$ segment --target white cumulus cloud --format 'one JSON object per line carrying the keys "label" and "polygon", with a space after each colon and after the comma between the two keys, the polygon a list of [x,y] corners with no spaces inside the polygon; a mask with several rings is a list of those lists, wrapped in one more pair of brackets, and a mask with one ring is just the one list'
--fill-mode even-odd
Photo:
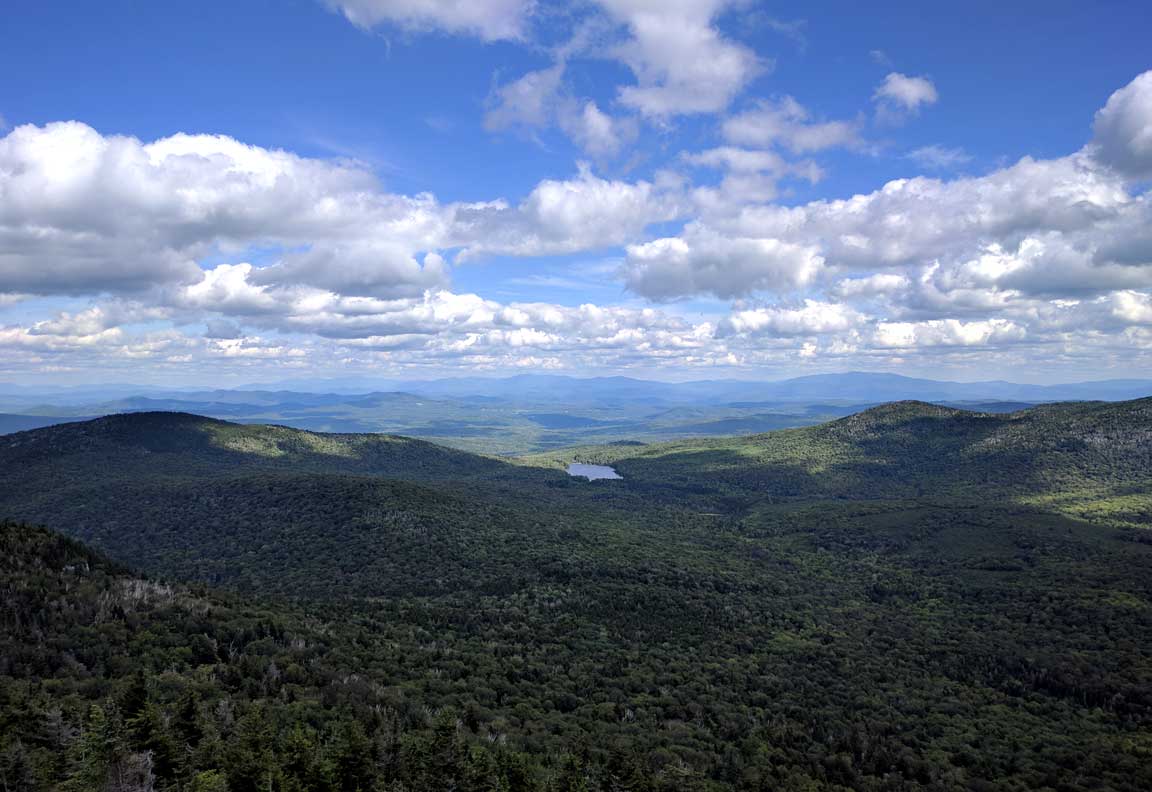
{"label": "white cumulus cloud", "polygon": [[824,264],[823,259],[814,247],[771,239],[722,236],[698,227],[681,237],[658,239],[647,243],[629,246],[622,273],[628,287],[637,293],[654,300],[666,300],[696,294],[711,293],[724,299],[756,291],[791,291],[811,282]]}
{"label": "white cumulus cloud", "polygon": [[1138,76],[1128,85],[1112,94],[1104,107],[1096,115],[1094,130],[1094,142],[1097,156],[1103,162],[1128,177],[1138,179],[1152,178],[1152,70]]}
{"label": "white cumulus cloud", "polygon": [[621,87],[619,94],[620,102],[646,115],[659,118],[688,114],[717,112],[723,110],[754,76],[762,72],[769,65],[746,46],[725,37],[715,25],[716,16],[734,3],[730,0],[597,0],[613,18],[628,28],[630,38],[616,49],[616,54],[633,72],[637,84]]}
{"label": "white cumulus cloud", "polygon": [[808,110],[792,97],[786,96],[776,101],[760,100],[750,109],[727,119],[723,125],[724,138],[733,143],[750,146],[781,146],[795,153],[804,153],[839,147],[850,147],[860,144],[858,122],[841,120],[827,121],[815,121]]}
{"label": "white cumulus cloud", "polygon": [[862,323],[863,317],[852,308],[844,304],[807,299],[801,307],[783,307],[777,306],[739,310],[735,310],[719,324],[718,331],[719,336],[741,334],[762,334],[789,337],[843,333]]}
{"label": "white cumulus cloud", "polygon": [[918,76],[908,76],[898,72],[890,72],[875,91],[873,97],[876,101],[891,103],[907,111],[916,112],[923,106],[935,104],[940,97],[933,82],[926,77]]}

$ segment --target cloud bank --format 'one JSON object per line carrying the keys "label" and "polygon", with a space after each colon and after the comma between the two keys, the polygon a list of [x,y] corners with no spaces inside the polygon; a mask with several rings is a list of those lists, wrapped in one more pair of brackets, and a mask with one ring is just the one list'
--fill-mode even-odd
{"label": "cloud bank", "polygon": [[[80,121],[15,126],[0,137],[0,374],[90,370],[265,372],[282,368],[322,371],[683,368],[759,371],[796,362],[832,367],[905,364],[917,360],[1005,367],[1040,358],[1053,366],[1147,365],[1152,356],[1152,71],[1107,96],[1081,149],[1050,159],[1028,158],[986,171],[964,149],[932,144],[889,154],[931,172],[837,199],[789,201],[791,189],[825,179],[829,154],[880,156],[883,125],[908,123],[944,100],[932,79],[889,70],[854,117],[827,118],[786,93],[749,99],[747,86],[771,73],[772,60],[740,41],[727,21],[745,6],[725,0],[599,0],[579,9],[577,30],[566,43],[541,50],[549,65],[497,83],[483,108],[483,124],[490,133],[534,135],[555,128],[584,153],[567,173],[542,178],[521,193],[465,202],[388,190],[367,162],[306,156],[217,135],[179,134],[150,141],[102,132]],[[529,0],[331,0],[330,6],[360,28],[471,37],[498,46],[530,42],[542,8]],[[519,265],[526,279],[580,266],[600,299],[578,301],[521,299],[502,282],[481,293],[455,286],[464,267]],[[700,116],[708,117],[695,147],[667,152],[665,164],[642,171],[622,162],[642,135]],[[570,64],[577,58],[607,60],[623,75],[613,94],[591,98],[574,89]]]}

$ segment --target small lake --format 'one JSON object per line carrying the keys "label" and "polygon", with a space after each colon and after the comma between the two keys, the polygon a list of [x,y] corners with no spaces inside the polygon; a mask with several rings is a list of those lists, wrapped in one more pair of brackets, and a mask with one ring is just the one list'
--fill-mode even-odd
{"label": "small lake", "polygon": [[567,472],[570,476],[577,477],[584,477],[590,480],[609,479],[623,479],[613,468],[609,466],[578,463],[570,463],[567,468]]}

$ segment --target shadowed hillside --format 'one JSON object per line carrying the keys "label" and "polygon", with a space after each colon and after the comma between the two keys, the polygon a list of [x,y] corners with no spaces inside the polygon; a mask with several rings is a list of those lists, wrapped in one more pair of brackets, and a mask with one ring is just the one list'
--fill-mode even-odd
{"label": "shadowed hillside", "polygon": [[508,466],[492,458],[456,451],[425,441],[382,434],[320,434],[285,427],[241,425],[184,413],[148,412],[112,415],[90,421],[59,425],[12,435],[0,439],[0,456],[13,467],[29,470],[40,464],[99,474],[102,468],[123,471],[138,469],[145,475],[218,475],[240,470],[291,470],[295,472],[361,473],[414,479],[497,475]]}
{"label": "shadowed hillside", "polygon": [[[159,413],[122,416],[12,435],[0,441],[0,514],[48,524],[156,577],[135,583],[73,543],[36,530],[7,525],[0,582],[12,631],[0,671],[0,773],[46,791],[82,772],[103,772],[151,749],[163,792],[226,788],[190,786],[202,774],[232,791],[381,788],[394,792],[510,789],[543,792],[902,789],[1148,789],[1152,745],[1152,508],[1148,458],[1149,400],[1057,405],[997,416],[902,401],[811,428],[741,438],[577,449],[513,464],[393,436],[317,434]],[[577,482],[556,468],[570,458],[613,463],[624,480]],[[194,724],[186,734],[148,726],[178,748],[145,742],[124,701],[154,705],[148,724]],[[106,734],[116,748],[86,771],[79,734]],[[189,593],[177,581],[201,581],[245,594],[243,607],[229,594]]]}
{"label": "shadowed hillside", "polygon": [[245,426],[178,413],[142,413],[120,415],[13,435],[0,442],[0,511],[12,517],[56,526],[146,570],[174,576],[290,595],[409,593],[464,586],[481,590],[492,585],[496,569],[529,564],[531,538],[557,534],[564,522],[500,505],[500,496],[476,497],[476,482],[490,487],[570,481],[563,473],[522,467],[412,439],[380,435],[323,435],[275,426]]}

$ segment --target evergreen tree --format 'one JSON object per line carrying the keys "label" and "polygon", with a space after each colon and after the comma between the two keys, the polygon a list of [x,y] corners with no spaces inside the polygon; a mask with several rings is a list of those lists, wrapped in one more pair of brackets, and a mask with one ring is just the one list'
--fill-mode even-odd
{"label": "evergreen tree", "polygon": [[272,750],[273,744],[273,729],[263,706],[253,706],[240,718],[225,750],[226,773],[230,792],[270,792],[274,789],[278,773]]}

